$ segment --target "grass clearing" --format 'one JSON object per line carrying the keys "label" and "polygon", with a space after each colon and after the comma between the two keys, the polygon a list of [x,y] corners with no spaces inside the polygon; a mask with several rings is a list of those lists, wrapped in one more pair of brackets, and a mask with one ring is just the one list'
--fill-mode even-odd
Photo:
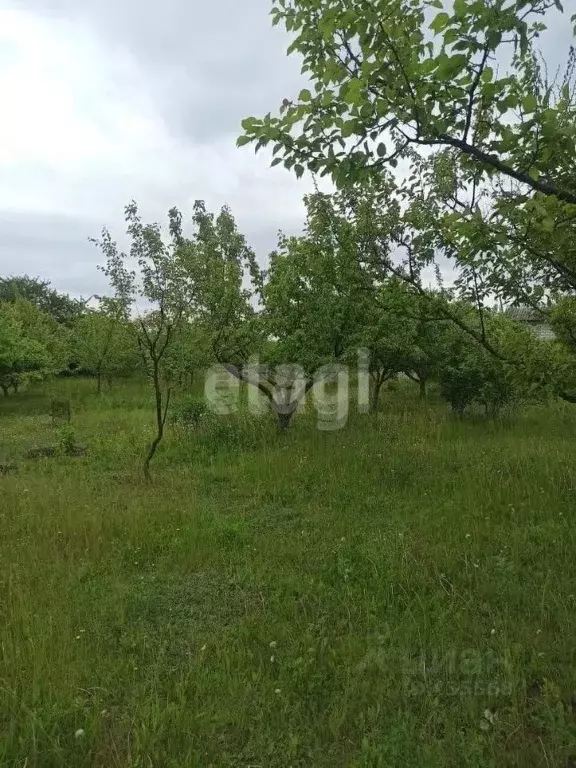
{"label": "grass clearing", "polygon": [[20,474],[0,478],[0,763],[2,767],[278,766],[431,766],[576,766],[576,541],[575,508],[576,410],[563,404],[534,408],[505,423],[453,419],[436,401],[422,407],[411,387],[385,393],[382,412],[376,416],[352,414],[345,430],[321,433],[309,414],[298,415],[287,435],[277,436],[271,422],[253,424],[248,417],[189,430],[171,427],[153,467],[155,484],[148,488],[139,477],[144,447],[153,425],[146,385],[126,384],[98,398],[91,382],[55,382],[54,392],[72,396],[77,439],[89,447],[89,457],[21,462],[23,450],[58,439],[48,416],[51,389],[0,400],[0,461],[19,461]]}

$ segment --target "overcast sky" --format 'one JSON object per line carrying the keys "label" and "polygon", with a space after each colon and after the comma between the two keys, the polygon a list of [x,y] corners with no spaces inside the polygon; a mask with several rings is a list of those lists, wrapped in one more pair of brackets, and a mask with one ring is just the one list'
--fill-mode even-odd
{"label": "overcast sky", "polygon": [[287,37],[269,22],[270,0],[215,0],[211,3],[187,0],[10,0],[0,0],[0,93],[3,97],[0,124],[0,275],[28,273],[50,279],[54,287],[80,296],[104,290],[105,282],[95,265],[103,260],[86,238],[98,235],[105,224],[120,238],[123,232],[123,207],[133,198],[139,202],[145,220],[164,220],[168,208],[177,204],[186,216],[196,198],[203,198],[213,210],[227,203],[262,261],[276,244],[277,230],[299,231],[303,218],[302,197],[309,187],[281,168],[270,169],[266,158],[235,146],[242,118],[275,110],[284,97],[296,93],[301,81],[298,59],[286,57]]}
{"label": "overcast sky", "polygon": [[[168,209],[177,204],[186,216],[196,198],[204,198],[212,210],[228,203],[262,262],[276,243],[276,231],[298,232],[303,222],[302,197],[310,187],[281,168],[270,169],[265,155],[254,156],[252,148],[235,148],[242,118],[276,111],[283,97],[296,95],[302,82],[298,58],[285,56],[288,38],[270,23],[271,0],[35,0],[0,0],[0,275],[28,273],[50,279],[57,289],[83,296],[105,291],[105,278],[95,269],[102,256],[86,240],[108,226],[119,240],[123,232],[123,207],[134,197],[146,220],[164,220]],[[570,32],[566,17],[558,22],[545,53],[554,60],[565,51]]]}

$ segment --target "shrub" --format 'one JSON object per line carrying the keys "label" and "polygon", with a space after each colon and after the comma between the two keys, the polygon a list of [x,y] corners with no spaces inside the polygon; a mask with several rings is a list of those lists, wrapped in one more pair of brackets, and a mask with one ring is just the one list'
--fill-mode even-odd
{"label": "shrub", "polygon": [[68,423],[61,426],[58,431],[58,449],[64,454],[68,455],[74,452],[76,445],[76,437],[74,427]]}
{"label": "shrub", "polygon": [[471,368],[461,368],[449,366],[441,371],[440,378],[440,392],[441,396],[452,408],[457,414],[462,415],[467,407],[471,405],[475,399],[480,388],[481,379],[477,371]]}
{"label": "shrub", "polygon": [[190,398],[174,405],[171,418],[172,422],[177,425],[197,427],[208,416],[208,408],[206,404],[203,400],[195,400]]}
{"label": "shrub", "polygon": [[460,416],[468,408],[474,405],[482,406],[487,416],[497,416],[503,408],[512,406],[521,400],[520,389],[515,383],[511,373],[502,362],[483,354],[465,356],[459,364],[447,366],[440,372],[440,395]]}

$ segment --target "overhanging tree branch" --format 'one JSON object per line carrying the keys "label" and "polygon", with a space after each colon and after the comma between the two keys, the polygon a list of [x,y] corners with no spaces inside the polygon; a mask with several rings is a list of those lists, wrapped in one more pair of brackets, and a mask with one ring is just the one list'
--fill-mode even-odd
{"label": "overhanging tree branch", "polygon": [[482,150],[461,139],[445,134],[441,134],[436,138],[425,139],[421,138],[412,139],[416,143],[422,145],[435,146],[448,145],[456,148],[487,166],[492,168],[548,196],[555,196],[564,202],[576,205],[576,194],[563,190],[552,184],[533,178],[526,173],[520,172],[508,165],[497,157]]}

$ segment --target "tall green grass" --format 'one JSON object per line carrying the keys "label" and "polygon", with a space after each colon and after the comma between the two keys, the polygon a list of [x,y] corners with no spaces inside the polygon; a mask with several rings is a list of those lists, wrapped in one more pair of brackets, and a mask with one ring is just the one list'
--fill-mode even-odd
{"label": "tall green grass", "polygon": [[[483,767],[576,766],[576,636],[575,409],[558,404],[532,409],[501,422],[454,419],[440,403],[420,404],[410,386],[385,394],[381,413],[372,417],[352,412],[345,430],[322,433],[310,412],[296,416],[288,434],[277,435],[272,421],[242,413],[228,420],[211,417],[194,427],[171,426],[154,465],[155,484],[147,486],[140,477],[143,450],[154,429],[150,397],[144,383],[126,383],[97,398],[91,382],[62,382],[0,402],[0,461],[18,461],[20,474],[0,478],[0,766],[5,767],[250,766]],[[88,457],[25,462],[25,449],[57,440],[48,412],[51,395],[72,397],[76,438],[90,449]]]}

